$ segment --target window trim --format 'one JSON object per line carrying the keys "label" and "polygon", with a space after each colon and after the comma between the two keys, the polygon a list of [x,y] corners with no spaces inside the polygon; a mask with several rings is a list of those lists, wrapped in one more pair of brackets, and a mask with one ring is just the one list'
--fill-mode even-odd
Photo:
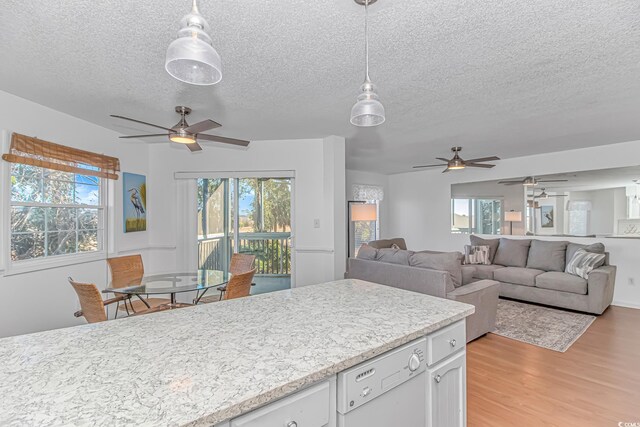
{"label": "window trim", "polygon": [[[0,263],[0,272],[3,271],[3,276],[9,276],[28,273],[73,265],[105,260],[107,256],[107,247],[109,239],[108,189],[110,182],[105,178],[99,178],[100,199],[101,203],[97,205],[80,205],[50,204],[39,202],[11,202],[11,163],[2,161],[0,179],[9,185],[2,185],[3,192],[1,202],[3,219],[2,224],[3,230],[2,253]],[[99,209],[99,218],[98,237],[101,249],[94,252],[77,253],[56,255],[26,260],[12,261],[11,256],[11,209],[13,205],[20,206],[65,207]]]}

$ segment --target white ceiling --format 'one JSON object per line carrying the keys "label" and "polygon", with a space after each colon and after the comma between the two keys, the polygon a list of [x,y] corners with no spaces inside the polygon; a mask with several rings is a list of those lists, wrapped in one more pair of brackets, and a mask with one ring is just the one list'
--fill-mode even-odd
{"label": "white ceiling", "polygon": [[322,137],[333,134],[347,137],[348,168],[391,173],[411,170],[411,165],[428,163],[436,156],[449,156],[449,146],[463,145],[463,158],[498,155],[504,158],[640,139],[640,3],[636,0],[543,0],[531,1],[431,0],[381,0],[371,7],[371,73],[387,112],[387,122],[376,129],[358,130],[349,124],[349,114],[363,78],[363,9],[350,0],[200,0],[200,10],[212,26],[211,35],[224,63],[223,82],[213,87],[194,87],[174,81],[164,70],[164,51],[175,35],[180,18],[190,9],[189,0],[34,1],[5,0],[0,11],[0,89],[126,134],[153,129],[124,125],[108,116],[115,113],[165,125],[178,122],[172,107],[182,104],[194,108],[191,122],[210,117],[223,124],[220,135],[258,140]]}

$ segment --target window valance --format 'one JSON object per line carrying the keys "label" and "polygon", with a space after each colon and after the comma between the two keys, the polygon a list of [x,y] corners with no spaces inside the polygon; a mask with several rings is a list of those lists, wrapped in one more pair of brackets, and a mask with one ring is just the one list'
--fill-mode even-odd
{"label": "window valance", "polygon": [[352,192],[353,200],[358,201],[382,201],[384,197],[384,189],[380,186],[360,184],[353,184],[352,188]]}
{"label": "window valance", "polygon": [[2,159],[6,161],[62,171],[82,174],[117,180],[120,169],[119,159],[91,152],[65,146],[19,134],[13,132],[9,154],[2,154]]}

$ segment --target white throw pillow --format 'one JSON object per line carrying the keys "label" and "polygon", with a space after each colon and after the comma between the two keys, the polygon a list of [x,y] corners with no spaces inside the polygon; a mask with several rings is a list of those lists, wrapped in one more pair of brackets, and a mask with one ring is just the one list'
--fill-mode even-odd
{"label": "white throw pillow", "polygon": [[464,264],[474,265],[482,264],[487,265],[491,264],[490,257],[490,247],[487,245],[474,246],[472,245],[465,245]]}
{"label": "white throw pillow", "polygon": [[588,279],[588,276],[591,271],[603,265],[605,260],[605,254],[601,254],[589,252],[583,249],[578,249],[575,253],[572,258],[567,264],[565,272],[571,274],[576,275],[584,279]]}

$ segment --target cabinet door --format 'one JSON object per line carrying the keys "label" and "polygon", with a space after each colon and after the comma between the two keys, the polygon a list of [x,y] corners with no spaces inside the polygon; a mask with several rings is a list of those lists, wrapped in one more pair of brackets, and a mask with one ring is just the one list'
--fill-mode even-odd
{"label": "cabinet door", "polygon": [[429,370],[429,377],[427,381],[428,404],[427,407],[427,427],[466,427],[466,353],[462,352],[440,363]]}

